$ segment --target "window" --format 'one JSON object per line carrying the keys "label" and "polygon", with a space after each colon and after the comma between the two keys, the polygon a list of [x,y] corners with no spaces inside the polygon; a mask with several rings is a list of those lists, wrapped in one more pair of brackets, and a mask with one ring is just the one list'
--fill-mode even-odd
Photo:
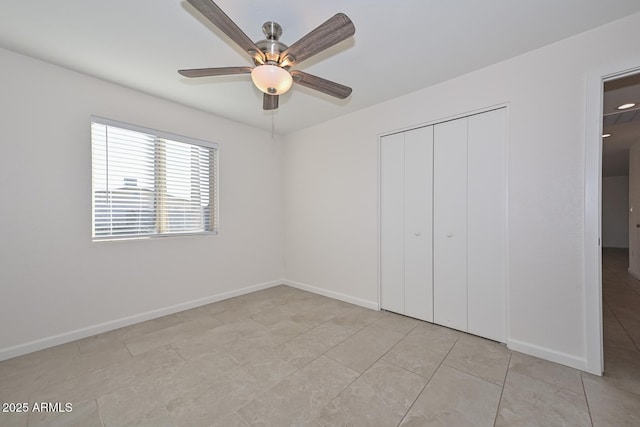
{"label": "window", "polygon": [[217,145],[211,143],[99,118],[93,116],[91,126],[92,154],[92,188],[93,240],[123,239],[201,233],[217,233]]}

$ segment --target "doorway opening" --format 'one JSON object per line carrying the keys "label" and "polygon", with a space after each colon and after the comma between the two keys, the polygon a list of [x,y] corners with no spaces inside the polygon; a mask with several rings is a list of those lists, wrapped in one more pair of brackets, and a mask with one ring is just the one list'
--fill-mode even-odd
{"label": "doorway opening", "polygon": [[640,72],[603,81],[602,106],[602,179],[601,192],[602,298],[603,356],[607,372],[615,371],[615,366],[626,363],[640,363],[640,175]]}
{"label": "doorway opening", "polygon": [[[604,372],[605,344],[612,344],[609,339],[612,335],[609,322],[603,324],[603,318],[611,319],[610,305],[603,303],[603,297],[612,296],[617,288],[603,288],[603,277],[606,281],[607,286],[614,280],[624,280],[629,276],[627,272],[620,269],[620,263],[625,264],[624,248],[618,248],[618,269],[616,274],[603,276],[603,247],[617,243],[621,246],[630,245],[624,240],[629,238],[629,214],[630,202],[624,198],[625,190],[618,189],[618,207],[613,217],[624,223],[627,216],[627,235],[624,235],[624,224],[617,223],[614,227],[618,234],[611,235],[611,211],[603,211],[603,200],[609,209],[612,194],[608,193],[603,199],[603,189],[607,191],[614,181],[629,183],[627,170],[617,170],[611,164],[624,164],[632,149],[623,147],[621,135],[626,133],[626,129],[640,124],[640,117],[630,118],[631,114],[617,114],[625,109],[617,109],[622,105],[631,101],[618,102],[616,96],[625,97],[627,87],[635,86],[636,82],[640,83],[640,61],[625,64],[610,65],[589,73],[587,77],[586,145],[585,150],[585,218],[584,247],[585,301],[585,370],[593,374],[600,375]],[[638,106],[627,107],[628,112],[635,111],[634,115],[640,115],[637,111]],[[626,205],[625,212],[621,212],[620,197]],[[609,260],[607,251],[605,270],[614,260]],[[607,335],[603,338],[603,325],[606,329]],[[618,134],[618,138],[613,138],[613,130]],[[605,215],[607,224],[602,223]],[[611,136],[603,138],[608,132]],[[603,232],[607,233],[605,242]],[[637,209],[640,215],[640,204]],[[640,297],[640,286],[637,295]],[[619,145],[614,145],[617,139]]]}

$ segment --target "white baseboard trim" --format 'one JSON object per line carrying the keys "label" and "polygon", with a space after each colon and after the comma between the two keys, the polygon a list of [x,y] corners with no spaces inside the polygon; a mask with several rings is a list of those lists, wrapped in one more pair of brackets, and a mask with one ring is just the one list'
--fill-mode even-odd
{"label": "white baseboard trim", "polygon": [[282,283],[289,286],[324,296],[342,301],[364,307],[369,309],[378,310],[380,309],[378,302],[366,300],[348,295],[332,291],[315,286],[286,279]]}
{"label": "white baseboard trim", "polygon": [[98,334],[106,332],[149,320],[183,311],[219,301],[279,285],[286,282],[283,280],[275,280],[247,287],[186,302],[111,321],[106,322],[40,339],[6,348],[0,349],[0,361],[5,360],[58,345],[63,344]]}
{"label": "white baseboard trim", "polygon": [[567,366],[584,371],[587,371],[587,363],[586,359],[570,355],[528,343],[516,340],[508,339],[507,342],[507,346],[509,349],[537,357]]}

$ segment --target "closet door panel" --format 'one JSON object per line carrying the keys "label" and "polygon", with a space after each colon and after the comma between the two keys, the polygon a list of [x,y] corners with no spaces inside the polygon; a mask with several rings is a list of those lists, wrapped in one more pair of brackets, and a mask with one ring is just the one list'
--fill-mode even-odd
{"label": "closet door panel", "polygon": [[467,223],[467,119],[465,118],[439,124],[434,126],[434,219],[433,228],[434,256],[433,260],[434,280],[434,322],[448,327],[467,331]]}
{"label": "closet door panel", "polygon": [[404,134],[396,134],[381,138],[380,149],[380,221],[381,225],[380,234],[380,269],[381,291],[381,307],[386,310],[400,313],[404,313],[404,178]]}
{"label": "closet door panel", "polygon": [[506,182],[506,112],[504,108],[469,117],[468,122],[469,131],[468,146],[468,290],[468,326],[471,333],[502,342],[506,340],[505,314],[506,282],[506,246],[507,234],[506,197],[507,191]]}
{"label": "closet door panel", "polygon": [[404,232],[405,274],[405,315],[433,322],[432,254],[432,221],[433,151],[433,126],[407,131],[405,135],[405,202],[404,218],[405,228]]}

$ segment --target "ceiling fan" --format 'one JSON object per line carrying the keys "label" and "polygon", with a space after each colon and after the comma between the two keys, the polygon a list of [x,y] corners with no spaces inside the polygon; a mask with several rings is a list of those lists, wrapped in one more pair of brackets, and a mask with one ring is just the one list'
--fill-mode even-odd
{"label": "ceiling fan", "polygon": [[262,29],[266,39],[254,43],[212,0],[186,0],[196,9],[252,57],[255,66],[226,67],[178,70],[180,74],[186,77],[198,77],[240,74],[250,74],[256,87],[263,92],[263,110],[274,110],[278,108],[279,96],[288,91],[293,82],[340,99],[348,97],[352,93],[352,88],[297,70],[289,70],[294,66],[324,50],[346,39],[355,33],[355,26],[345,14],[339,13],[332,17],[290,46],[279,41],[282,31],[281,25],[271,21],[264,23]]}

